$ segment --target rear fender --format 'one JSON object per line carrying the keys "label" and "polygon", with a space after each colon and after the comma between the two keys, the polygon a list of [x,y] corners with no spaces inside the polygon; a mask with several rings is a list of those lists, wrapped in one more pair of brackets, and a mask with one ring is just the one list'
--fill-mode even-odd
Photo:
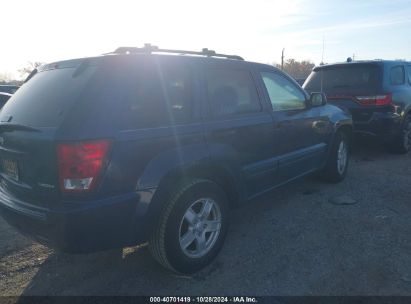
{"label": "rear fender", "polygon": [[330,121],[333,127],[333,132],[330,144],[328,145],[327,158],[325,158],[323,165],[325,165],[327,161],[330,156],[331,151],[336,135],[339,131],[346,131],[350,139],[352,138],[353,123],[352,118],[349,112],[341,109],[337,109],[339,110],[334,112],[333,113],[330,117]]}
{"label": "rear fender", "polygon": [[[194,147],[185,148],[180,151],[167,151],[160,154],[150,162],[139,181],[137,187],[140,189],[149,187],[156,188],[155,192],[148,207],[146,224],[147,222],[146,230],[149,234],[156,225],[161,211],[164,207],[172,194],[186,182],[194,178],[199,178],[211,180],[220,186],[226,194],[232,207],[237,206],[239,202],[243,201],[245,197],[245,188],[241,177],[241,173],[238,167],[224,161],[228,155],[227,149],[219,149],[221,153],[211,158],[208,153],[209,149],[204,146]],[[217,150],[211,148],[212,152]]]}

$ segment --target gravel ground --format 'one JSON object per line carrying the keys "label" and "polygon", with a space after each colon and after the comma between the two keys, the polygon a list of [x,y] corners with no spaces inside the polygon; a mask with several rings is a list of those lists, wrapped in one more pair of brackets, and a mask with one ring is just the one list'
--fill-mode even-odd
{"label": "gravel ground", "polygon": [[0,219],[0,295],[18,296],[23,295],[411,295],[411,155],[391,155],[373,143],[356,144],[351,160],[349,173],[345,181],[337,185],[324,184],[311,177],[290,184],[265,197],[232,212],[232,224],[223,250],[212,265],[192,277],[178,276],[162,269],[150,256],[146,246],[127,248],[122,252],[115,250],[86,255],[69,255],[56,252],[26,239]]}

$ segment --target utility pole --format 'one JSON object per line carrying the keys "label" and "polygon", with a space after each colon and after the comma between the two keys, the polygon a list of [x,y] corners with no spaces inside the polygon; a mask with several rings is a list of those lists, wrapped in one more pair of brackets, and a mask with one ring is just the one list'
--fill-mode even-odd
{"label": "utility pole", "polygon": [[324,55],[325,41],[324,37],[323,35],[322,48],[322,56],[320,65],[324,65]]}
{"label": "utility pole", "polygon": [[285,51],[284,47],[282,50],[281,61],[281,70],[283,70],[284,60],[284,49]]}

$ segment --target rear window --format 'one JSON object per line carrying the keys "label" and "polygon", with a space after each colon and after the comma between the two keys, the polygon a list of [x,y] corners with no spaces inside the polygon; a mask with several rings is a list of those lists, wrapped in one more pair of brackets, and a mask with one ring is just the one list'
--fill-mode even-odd
{"label": "rear window", "polygon": [[314,70],[304,84],[304,89],[310,92],[322,90],[327,93],[357,93],[378,92],[382,86],[382,69],[379,65],[373,64],[355,64],[349,65],[332,66],[319,68]]}
{"label": "rear window", "polygon": [[22,86],[10,99],[3,108],[0,115],[0,122],[9,121],[10,116],[13,123],[37,127],[54,127],[59,126],[65,116],[66,112],[69,111],[74,102],[78,99],[80,94],[87,85],[96,70],[96,67],[89,67],[80,75],[73,77],[74,68],[55,69],[37,73],[33,78]]}
{"label": "rear window", "polygon": [[122,57],[112,57],[96,66],[87,66],[83,69],[65,68],[41,72],[37,74],[21,88],[4,108],[0,116],[3,121],[12,115],[12,122],[35,127],[58,127],[65,120],[65,126],[70,127],[83,121],[97,130],[101,128],[122,129],[121,130],[156,127],[182,123],[190,121],[191,117],[192,76],[189,68],[181,64],[173,62],[161,62],[152,58],[138,59]]}

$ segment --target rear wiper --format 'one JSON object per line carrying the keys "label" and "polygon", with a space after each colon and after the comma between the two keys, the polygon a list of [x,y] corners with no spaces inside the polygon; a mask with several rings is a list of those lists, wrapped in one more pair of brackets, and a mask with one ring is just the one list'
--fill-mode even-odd
{"label": "rear wiper", "polygon": [[24,81],[23,83],[25,83],[29,81],[38,71],[38,70],[36,67],[27,77]]}
{"label": "rear wiper", "polygon": [[40,130],[32,127],[18,124],[8,123],[0,123],[0,132],[15,131],[26,131],[37,132],[41,132]]}

